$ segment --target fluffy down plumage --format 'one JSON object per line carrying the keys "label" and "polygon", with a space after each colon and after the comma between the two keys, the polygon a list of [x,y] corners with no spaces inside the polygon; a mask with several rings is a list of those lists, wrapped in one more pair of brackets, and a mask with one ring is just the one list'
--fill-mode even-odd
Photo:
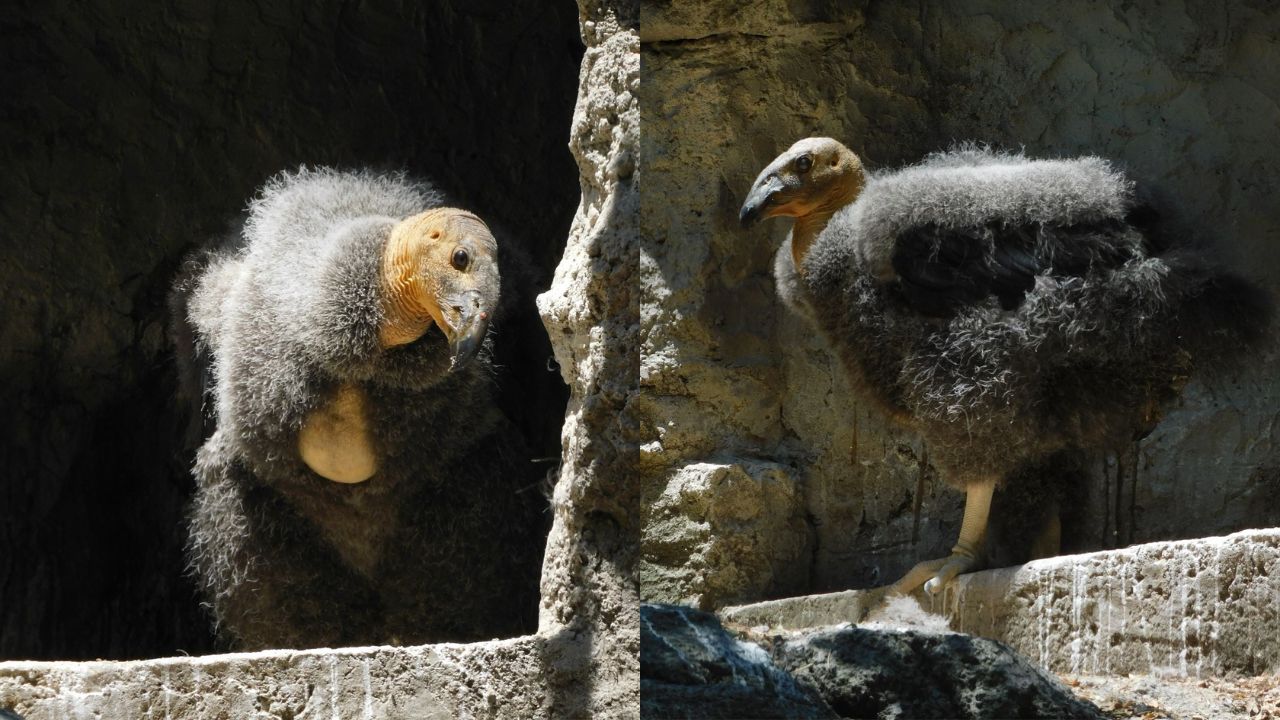
{"label": "fluffy down plumage", "polygon": [[[1150,206],[1136,201],[1134,183],[1103,159],[1040,160],[969,146],[931,156],[917,166],[880,174],[865,174],[857,157],[833,139],[803,139],[762,171],[741,211],[744,223],[779,214],[796,217],[794,230],[776,256],[774,270],[780,295],[790,307],[816,324],[839,356],[859,396],[878,405],[889,417],[922,433],[942,477],[958,488],[1046,475],[1058,460],[1115,448],[1149,432],[1196,369],[1246,355],[1263,338],[1271,315],[1269,298],[1250,283],[1213,265],[1199,244],[1169,235]],[[968,567],[985,527],[987,493],[961,533],[958,567]]]}
{"label": "fluffy down plumage", "polygon": [[1196,365],[1245,350],[1258,340],[1269,316],[1264,297],[1243,280],[1213,267],[1201,254],[1150,235],[1129,219],[1135,205],[1132,182],[1100,158],[1036,161],[1017,155],[970,148],[934,155],[919,165],[870,179],[857,201],[836,212],[803,261],[804,281],[799,283],[789,244],[778,252],[779,285],[794,304],[823,309],[812,316],[836,349],[859,390],[897,418],[922,430],[945,477],[960,486],[973,476],[1006,476],[1020,465],[1069,447],[1110,448],[1150,431],[1164,405],[1175,398]]}
{"label": "fluffy down plumage", "polygon": [[[378,343],[383,311],[378,269],[390,230],[399,220],[442,204],[442,196],[429,185],[397,175],[305,169],[273,178],[251,204],[242,235],[193,259],[176,291],[176,308],[185,309],[196,354],[212,361],[208,368],[189,367],[212,406],[212,433],[199,450],[194,470],[197,488],[190,519],[189,559],[221,632],[238,648],[309,647],[372,643],[472,640],[533,630],[546,501],[528,487],[527,454],[517,431],[496,407],[487,341],[476,360],[451,372],[448,342],[434,328],[414,342],[385,349]],[[379,467],[372,479],[355,485],[318,477],[298,456],[298,435],[308,414],[330,400],[344,383],[363,391]]]}

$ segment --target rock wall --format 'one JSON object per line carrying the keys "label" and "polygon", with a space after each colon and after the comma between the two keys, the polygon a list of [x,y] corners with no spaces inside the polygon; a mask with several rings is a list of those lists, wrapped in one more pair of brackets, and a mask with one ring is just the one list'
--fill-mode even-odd
{"label": "rock wall", "polygon": [[855,590],[779,599],[722,609],[719,614],[733,626],[801,630],[837,625],[865,616],[864,626],[901,624],[908,616],[901,610],[919,600],[915,613],[942,623],[954,631],[999,640],[1051,672],[1105,676],[1141,675],[1203,678],[1275,674],[1280,664],[1280,529],[1246,530],[1226,536],[1148,543],[1119,549],[1036,560],[1023,565],[966,574],[936,597],[917,592],[914,599],[899,599],[883,607],[878,592]]}
{"label": "rock wall", "polygon": [[570,145],[579,168],[581,201],[571,227],[568,244],[550,289],[538,298],[538,305],[571,394],[564,424],[560,475],[553,502],[555,517],[544,560],[540,635],[550,638],[546,682],[553,691],[571,679],[570,691],[558,690],[563,700],[553,708],[550,717],[636,717],[639,705],[639,632],[636,566],[639,543],[636,431],[628,409],[637,393],[638,319],[634,280],[637,270],[637,216],[642,172],[639,148],[640,112],[636,95],[640,68],[636,0],[580,0],[582,35],[586,43]]}
{"label": "rock wall", "polygon": [[[840,4],[772,0],[755,4],[648,2],[641,24],[643,153],[650,171],[642,203],[642,470],[646,529],[641,564],[643,597],[710,607],[734,601],[890,582],[918,559],[944,555],[954,540],[963,498],[940,484],[920,439],[886,428],[873,411],[855,404],[833,358],[806,323],[788,314],[775,297],[770,257],[787,232],[785,221],[748,233],[738,227],[735,213],[757,171],[800,136],[829,135],[847,142],[873,169],[899,166],[958,140],[979,140],[1044,156],[1092,153],[1112,158],[1177,201],[1186,228],[1212,236],[1236,264],[1274,289],[1280,264],[1280,221],[1270,201],[1280,187],[1280,147],[1271,141],[1280,118],[1279,9],[1263,3],[1071,3],[1046,14],[1034,5],[978,1]],[[1152,435],[1096,467],[1063,540],[1066,550],[1098,549],[1151,540],[1193,537],[1280,524],[1280,373],[1274,352],[1235,374],[1198,379]]]}
{"label": "rock wall", "polygon": [[636,294],[638,185],[640,180],[637,13],[633,1],[582,0],[579,25],[586,44],[569,144],[578,165],[581,197],[552,286],[537,301],[571,395],[563,426],[563,450],[553,504],[554,519],[544,565],[539,633],[532,636],[481,643],[302,651],[273,650],[260,653],[126,662],[0,662],[0,710],[14,709],[29,720],[51,720],[72,717],[257,717],[275,719],[321,716],[418,720],[426,718],[636,718],[639,711],[639,634],[636,565],[639,539],[636,431],[628,409],[636,394],[638,319]]}
{"label": "rock wall", "polygon": [[[166,332],[165,294],[185,253],[228,228],[257,186],[273,173],[305,163],[397,168],[432,177],[533,256],[535,289],[548,287],[578,198],[573,159],[566,149],[582,45],[572,2],[534,8],[492,0],[430,3],[256,2],[132,4],[96,0],[80,4],[17,2],[0,19],[0,162],[0,344],[0,567],[0,658],[126,658],[212,650],[209,624],[183,574],[181,518],[192,487]],[[539,457],[558,457],[566,393],[529,292],[525,314],[500,334],[500,360],[513,372],[503,381],[506,403]],[[531,467],[531,485],[552,465]]]}

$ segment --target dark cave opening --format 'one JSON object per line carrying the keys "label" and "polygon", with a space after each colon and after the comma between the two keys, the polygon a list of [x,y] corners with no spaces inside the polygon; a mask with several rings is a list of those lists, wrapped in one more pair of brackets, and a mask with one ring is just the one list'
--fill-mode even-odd
{"label": "dark cave opening", "polygon": [[[19,3],[0,19],[0,154],[7,172],[1,174],[0,355],[0,464],[0,659],[126,659],[220,650],[184,569],[182,518],[193,488],[172,354],[166,336],[166,293],[185,254],[230,226],[258,186],[274,173],[303,164],[401,169],[431,179],[531,256],[533,293],[497,340],[502,406],[526,435],[534,458],[558,458],[566,394],[531,298],[550,284],[578,198],[577,172],[567,147],[582,52],[574,4],[524,5],[485,0],[420,4],[387,2],[227,3]],[[534,482],[553,468],[544,462],[529,469]]]}

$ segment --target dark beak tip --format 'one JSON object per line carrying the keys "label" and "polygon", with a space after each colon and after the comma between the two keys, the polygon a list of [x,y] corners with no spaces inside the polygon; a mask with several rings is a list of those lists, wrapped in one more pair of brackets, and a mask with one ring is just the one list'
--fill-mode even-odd
{"label": "dark beak tip", "polygon": [[450,357],[450,372],[463,368],[473,360],[480,352],[487,334],[489,319],[487,311],[482,311],[473,319],[466,323],[462,332],[449,343]]}
{"label": "dark beak tip", "polygon": [[744,205],[741,209],[739,215],[739,219],[740,225],[744,228],[750,228],[757,224],[759,217],[759,208],[748,205]]}
{"label": "dark beak tip", "polygon": [[470,363],[479,352],[480,342],[470,343],[469,341],[451,346],[451,353],[449,371],[452,372],[461,369]]}

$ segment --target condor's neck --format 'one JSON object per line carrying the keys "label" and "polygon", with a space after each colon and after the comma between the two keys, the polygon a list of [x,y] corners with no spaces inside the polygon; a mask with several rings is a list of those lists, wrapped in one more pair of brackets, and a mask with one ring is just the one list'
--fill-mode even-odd
{"label": "condor's neck", "polygon": [[837,211],[856,200],[864,186],[865,178],[859,173],[855,177],[846,179],[842,187],[807,213],[796,217],[792,231],[792,257],[798,273],[804,274],[803,261],[815,240],[826,228],[832,217]]}
{"label": "condor's neck", "polygon": [[797,217],[792,228],[791,249],[794,264],[798,272],[804,274],[803,261],[815,239],[826,227],[834,213],[834,209],[827,211],[812,212],[803,216]]}

